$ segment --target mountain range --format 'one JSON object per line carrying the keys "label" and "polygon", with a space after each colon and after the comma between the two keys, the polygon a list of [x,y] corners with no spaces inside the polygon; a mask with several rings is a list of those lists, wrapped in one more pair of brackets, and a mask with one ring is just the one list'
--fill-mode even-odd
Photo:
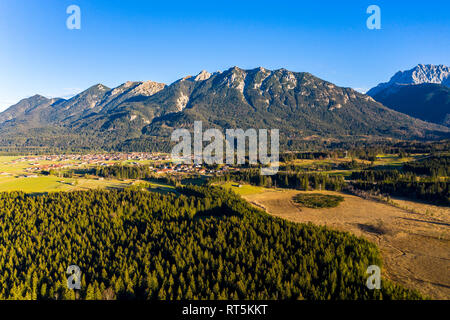
{"label": "mountain range", "polygon": [[204,127],[229,128],[279,128],[281,133],[280,142],[287,146],[294,146],[303,141],[327,139],[365,139],[369,137],[382,138],[415,139],[449,137],[450,128],[426,122],[395,111],[376,101],[371,97],[349,88],[340,87],[305,72],[293,72],[285,69],[269,70],[261,67],[249,70],[234,67],[222,72],[210,73],[204,70],[196,76],[186,76],[169,85],[151,81],[141,82],[127,82],[113,89],[100,84],[95,85],[67,100],[58,98],[49,99],[39,95],[22,100],[0,114],[0,146],[32,147],[87,148],[147,150],[167,146],[171,131],[177,128],[192,128],[194,120],[202,120]]}
{"label": "mountain range", "polygon": [[420,64],[409,70],[403,71],[398,71],[388,82],[382,83],[371,89],[367,93],[368,95],[373,96],[386,89],[397,85],[418,85],[428,83],[440,84],[445,86],[450,87],[450,67],[443,65],[434,65],[430,64],[426,65]]}
{"label": "mountain range", "polygon": [[426,121],[445,125],[450,127],[450,68],[443,65],[426,65],[421,64],[409,70],[397,72],[388,82],[382,83],[368,91],[367,94],[371,96],[377,101],[395,110]]}

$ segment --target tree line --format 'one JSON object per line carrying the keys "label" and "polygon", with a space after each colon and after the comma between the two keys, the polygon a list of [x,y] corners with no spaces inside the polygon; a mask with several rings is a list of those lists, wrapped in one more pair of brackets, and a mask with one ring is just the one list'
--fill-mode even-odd
{"label": "tree line", "polygon": [[311,173],[289,172],[279,172],[270,176],[261,175],[259,170],[253,169],[248,169],[217,176],[210,179],[210,183],[232,181],[252,184],[258,186],[268,187],[291,188],[301,190],[329,190],[338,191],[342,189],[345,184],[345,181],[342,175],[332,175],[321,173]]}
{"label": "tree line", "polygon": [[450,170],[450,157],[446,155],[435,155],[419,161],[405,163],[401,169],[387,170],[365,170],[352,172],[350,177],[353,187],[366,191],[377,191],[391,195],[403,196],[411,198],[419,199],[442,205],[450,205],[450,182],[449,178]]}

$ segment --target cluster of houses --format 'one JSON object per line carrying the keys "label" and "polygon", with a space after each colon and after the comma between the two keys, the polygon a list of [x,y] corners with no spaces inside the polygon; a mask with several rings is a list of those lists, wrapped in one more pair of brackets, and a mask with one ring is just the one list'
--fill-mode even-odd
{"label": "cluster of houses", "polygon": [[201,165],[191,164],[175,164],[171,162],[170,155],[159,153],[135,153],[94,154],[51,155],[29,156],[25,156],[11,161],[12,164],[26,162],[31,166],[25,168],[26,176],[33,175],[38,172],[43,171],[58,170],[68,168],[84,168],[90,166],[111,166],[117,164],[117,162],[129,161],[129,165],[140,165],[139,161],[147,160],[151,160],[153,164],[148,167],[155,173],[160,174],[177,173],[210,174],[225,173],[236,169],[225,164],[219,168],[209,168]]}
{"label": "cluster of houses", "polygon": [[219,168],[215,169],[207,168],[201,165],[189,164],[169,164],[167,165],[160,165],[159,167],[151,168],[156,173],[187,173],[202,174],[206,174],[225,173],[236,169],[232,167],[225,165]]}
{"label": "cluster of houses", "polygon": [[157,161],[170,160],[170,155],[158,153],[134,152],[132,153],[122,153],[100,154],[75,154],[67,155],[63,154],[59,155],[49,155],[31,156],[27,156],[13,160],[12,163],[29,162],[49,161],[53,162],[74,161],[81,161],[87,163],[96,163],[108,161],[118,161],[135,160],[133,161],[152,160]]}
{"label": "cluster of houses", "polygon": [[[170,160],[170,156],[166,154],[154,153],[136,152],[134,153],[125,153],[103,154],[91,154],[51,155],[29,156],[25,156],[11,161],[11,164],[15,164],[25,162],[29,163],[30,167],[25,168],[25,172],[35,172],[45,170],[54,170],[58,169],[82,167],[98,165],[105,166],[114,165],[114,162],[129,161],[142,161],[146,160],[159,161],[166,161]],[[137,162],[131,162],[131,164],[137,164]],[[43,162],[52,162],[50,163],[41,163]]]}

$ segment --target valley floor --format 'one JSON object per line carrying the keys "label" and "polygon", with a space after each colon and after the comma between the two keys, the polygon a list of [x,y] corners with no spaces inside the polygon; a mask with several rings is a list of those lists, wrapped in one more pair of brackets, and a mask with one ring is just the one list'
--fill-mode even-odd
{"label": "valley floor", "polygon": [[269,214],[292,221],[304,223],[309,222],[356,234],[364,237],[378,245],[382,253],[384,263],[383,276],[406,287],[417,290],[433,299],[450,299],[450,208],[433,206],[400,199],[395,201],[401,208],[395,207],[387,204],[364,199],[351,195],[326,191],[321,192],[328,194],[338,194],[346,198],[337,208],[317,209],[312,209],[300,207],[292,200],[295,195],[302,192],[293,190],[284,191],[265,189],[268,191],[242,194],[243,198],[255,205],[266,210]]}

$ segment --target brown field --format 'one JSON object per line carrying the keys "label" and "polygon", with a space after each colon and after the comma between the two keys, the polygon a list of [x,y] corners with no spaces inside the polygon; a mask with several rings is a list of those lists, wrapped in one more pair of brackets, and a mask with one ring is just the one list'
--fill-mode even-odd
{"label": "brown field", "polygon": [[292,198],[301,191],[289,190],[287,191],[274,191],[255,194],[242,195],[246,200],[257,206],[266,210],[269,214],[296,222],[310,222],[340,230],[351,232],[358,236],[362,236],[378,245],[381,251],[384,263],[383,276],[408,288],[416,289],[432,299],[450,299],[450,208],[445,208],[404,200],[395,200],[400,206],[411,208],[414,212],[382,203],[363,199],[356,196],[326,191],[322,193],[343,195],[345,199],[337,208],[317,209],[302,208],[293,202]]}

